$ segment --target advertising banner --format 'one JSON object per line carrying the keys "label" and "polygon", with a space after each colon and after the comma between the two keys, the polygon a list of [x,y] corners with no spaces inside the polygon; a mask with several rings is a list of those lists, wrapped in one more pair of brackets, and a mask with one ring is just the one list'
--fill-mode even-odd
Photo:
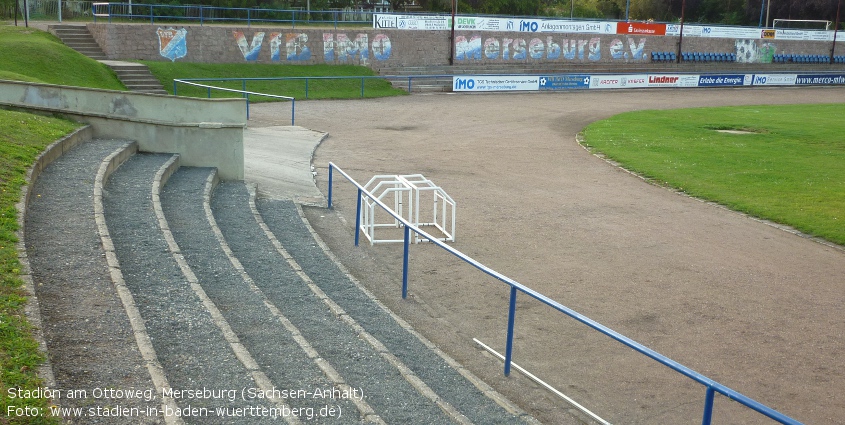
{"label": "advertising banner", "polygon": [[797,85],[838,85],[845,84],[845,74],[839,73],[841,74],[807,74],[797,75],[795,83]]}
{"label": "advertising banner", "polygon": [[617,28],[617,34],[640,35],[665,35],[667,28],[665,24],[647,23],[640,23],[631,22],[627,23],[618,23]]}
{"label": "advertising banner", "polygon": [[701,37],[720,38],[745,39],[759,39],[761,35],[760,28],[728,27],[717,26],[712,27],[706,26],[702,28]]}
{"label": "advertising banner", "polygon": [[[496,31],[550,33],[611,34],[617,34],[617,23],[601,21],[579,21],[544,19],[515,19],[484,17],[458,16],[455,21],[455,29],[462,31]],[[411,15],[373,14],[373,29],[426,30],[451,30],[451,17],[442,15]]]}
{"label": "advertising banner", "polygon": [[648,87],[648,76],[643,74],[644,75],[594,75],[590,77],[590,89],[596,89],[625,88],[639,88]]}
{"label": "advertising banner", "polygon": [[539,78],[539,90],[559,90],[582,89],[588,89],[590,86],[591,77],[588,75],[577,75],[573,74],[570,75],[544,76]]}
{"label": "advertising banner", "polygon": [[797,76],[796,74],[755,74],[753,77],[753,86],[772,86],[795,85]]}
{"label": "advertising banner", "polygon": [[539,76],[526,76],[522,75],[502,76],[489,76],[481,75],[479,76],[453,76],[453,80],[452,87],[454,92],[478,92],[501,91],[539,91]]}
{"label": "advertising banner", "polygon": [[648,77],[647,87],[698,87],[700,75],[676,75],[654,74],[650,74]]}
{"label": "advertising banner", "polygon": [[[694,37],[701,37],[704,27],[699,25],[685,25],[683,29],[683,34],[686,38],[687,36]],[[680,36],[680,25],[668,24],[666,28],[665,34],[671,36]]]}
{"label": "advertising banner", "polygon": [[748,86],[752,84],[753,75],[745,74],[733,74],[729,75],[703,75],[699,76],[698,86],[701,87],[736,86]]}

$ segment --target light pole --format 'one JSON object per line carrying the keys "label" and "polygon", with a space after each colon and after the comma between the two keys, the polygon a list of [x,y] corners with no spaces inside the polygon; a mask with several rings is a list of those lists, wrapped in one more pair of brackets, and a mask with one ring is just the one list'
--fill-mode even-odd
{"label": "light pole", "polygon": [[630,0],[627,0],[626,5],[626,12],[625,16],[626,22],[629,22],[629,16],[630,4]]}
{"label": "light pole", "polygon": [[842,0],[839,0],[837,9],[834,34],[830,57],[830,64],[834,63],[835,48],[837,39],[838,29],[840,21],[840,14],[841,10]]}
{"label": "light pole", "polygon": [[449,65],[454,65],[455,49],[455,21],[457,5],[457,0],[452,0],[451,26],[450,45],[450,50]]}
{"label": "light pole", "polygon": [[574,15],[574,0],[570,0],[571,6],[571,10],[570,19],[573,19]]}
{"label": "light pole", "polygon": [[682,3],[681,17],[680,22],[680,28],[679,39],[676,57],[676,63],[680,63],[682,58],[682,45],[684,25],[685,9],[685,0]]}
{"label": "light pole", "polygon": [[763,13],[765,8],[766,2],[765,0],[762,0],[761,5],[760,19],[759,22],[758,27],[762,27],[763,17]]}

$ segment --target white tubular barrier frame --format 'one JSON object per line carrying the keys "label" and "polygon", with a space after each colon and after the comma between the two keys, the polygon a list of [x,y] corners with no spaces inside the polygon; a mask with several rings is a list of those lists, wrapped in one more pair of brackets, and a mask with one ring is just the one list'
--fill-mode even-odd
{"label": "white tubular barrier frame", "polygon": [[[444,242],[455,241],[455,233],[456,203],[444,190],[419,173],[408,175],[375,175],[364,186],[365,190],[382,202],[391,194],[393,195],[393,210],[401,217],[405,218],[417,227],[430,226],[436,227],[445,236],[437,239]],[[360,229],[371,245],[378,243],[403,243],[404,239],[378,239],[376,235],[376,228],[401,228],[405,226],[393,216],[390,222],[378,222],[375,217],[377,203],[375,199],[365,195],[361,197],[360,214]],[[420,192],[432,192],[433,208],[431,222],[421,222],[420,217]],[[430,242],[414,233],[414,243]]]}
{"label": "white tubular barrier frame", "polygon": [[[365,186],[366,190],[375,195],[382,203],[387,195],[393,194],[394,210],[398,215],[404,218],[405,204],[407,204],[408,218],[410,221],[413,203],[412,190],[394,175],[375,175]],[[403,226],[398,219],[392,217],[392,222],[379,223],[375,220],[377,202],[364,195],[361,199],[361,220],[360,229],[372,245],[376,243],[398,243],[404,241],[400,239],[376,239],[375,228],[399,228]],[[403,199],[407,193],[407,200]]]}
{"label": "white tubular barrier frame", "polygon": [[[436,185],[430,180],[419,174],[403,175],[397,177],[411,188],[414,194],[414,215],[413,219],[409,221],[419,227],[428,226],[434,226],[444,234],[444,238],[439,238],[439,240],[446,242],[455,240],[455,202],[442,188]],[[421,203],[420,200],[420,193],[424,191],[431,191],[433,203],[431,222],[421,222],[419,216]],[[451,210],[451,229],[446,231],[448,214],[447,207]],[[414,237],[415,244],[429,239],[421,238],[415,232]],[[442,211],[438,212],[438,204],[442,205]],[[441,219],[438,223],[438,215]]]}

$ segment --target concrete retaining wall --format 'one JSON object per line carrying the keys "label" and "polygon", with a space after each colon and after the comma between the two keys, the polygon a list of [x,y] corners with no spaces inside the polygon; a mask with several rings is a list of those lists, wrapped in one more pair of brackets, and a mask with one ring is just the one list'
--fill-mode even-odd
{"label": "concrete retaining wall", "polygon": [[[449,31],[410,31],[377,29],[294,29],[268,26],[264,27],[136,25],[91,23],[88,28],[110,59],[179,61],[217,63],[236,63],[241,62],[299,64],[351,64],[366,65],[376,69],[387,67],[448,65],[450,53]],[[477,32],[457,31],[455,43],[456,64],[543,63],[648,63],[651,51],[677,51],[678,38],[665,36],[595,35],[583,34],[547,34],[516,32]],[[830,54],[831,42],[727,39],[684,37],[683,51],[737,53],[739,63],[770,63],[772,54]],[[838,54],[845,54],[845,43],[838,43]]]}
{"label": "concrete retaining wall", "polygon": [[0,105],[38,111],[62,114],[92,126],[94,137],[130,139],[137,141],[140,150],[150,152],[180,153],[182,165],[216,167],[224,180],[242,180],[244,175],[243,134],[246,112],[246,105],[244,99],[203,99],[181,98],[116,91],[5,81],[0,80]]}

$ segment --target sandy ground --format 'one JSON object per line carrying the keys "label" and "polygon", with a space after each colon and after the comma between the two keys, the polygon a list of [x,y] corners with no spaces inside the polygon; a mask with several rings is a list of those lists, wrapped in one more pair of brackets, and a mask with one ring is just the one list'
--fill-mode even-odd
{"label": "sandy ground", "polygon": [[[574,136],[589,123],[624,111],[727,105],[845,102],[845,88],[747,89],[590,91],[545,94],[442,94],[366,100],[297,102],[297,125],[330,134],[314,154],[318,188],[326,194],[328,161],[333,161],[363,183],[376,174],[422,173],[445,189],[457,202],[457,241],[453,246],[494,269],[607,326],[731,388],[808,424],[845,423],[845,314],[845,251],[648,183],[590,154],[577,143]],[[305,208],[306,216],[346,266],[392,308],[453,357],[545,423],[572,423],[569,405],[518,375],[502,376],[502,363],[475,346],[474,337],[504,353],[508,288],[430,244],[412,245],[410,259],[410,297],[400,299],[402,245],[352,246],[356,192],[336,176],[335,209]],[[614,424],[700,424],[705,388],[522,294],[518,302],[514,361]],[[773,423],[758,414],[717,395],[713,424]],[[253,105],[251,127],[278,125],[278,105]]]}

